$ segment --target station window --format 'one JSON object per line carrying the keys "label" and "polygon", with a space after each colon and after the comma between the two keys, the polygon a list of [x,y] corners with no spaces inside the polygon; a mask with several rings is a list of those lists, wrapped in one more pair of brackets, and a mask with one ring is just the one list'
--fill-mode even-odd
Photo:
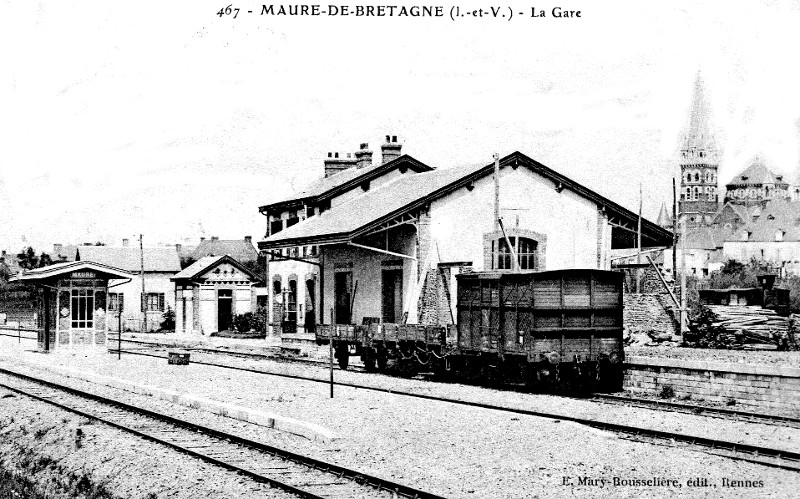
{"label": "station window", "polygon": [[164,293],[148,293],[142,296],[142,311],[154,312],[155,311],[159,312],[163,312],[165,308],[165,297]]}
{"label": "station window", "polygon": [[275,234],[279,232],[283,229],[283,220],[281,219],[276,219],[278,220],[273,220],[270,224],[270,234]]}
{"label": "station window", "polygon": [[94,327],[93,317],[94,307],[94,290],[90,289],[73,289],[71,292],[71,327],[74,329],[90,329]]}
{"label": "station window", "polygon": [[[537,253],[537,242],[527,238],[521,237],[509,237],[510,244],[516,254],[519,264],[521,270],[534,270],[538,268]],[[512,261],[512,255],[505,237],[492,241],[492,260],[493,268],[497,269],[512,270],[514,267]]]}
{"label": "station window", "polygon": [[124,310],[124,293],[109,293],[109,305],[108,307],[109,311],[115,311],[119,312]]}

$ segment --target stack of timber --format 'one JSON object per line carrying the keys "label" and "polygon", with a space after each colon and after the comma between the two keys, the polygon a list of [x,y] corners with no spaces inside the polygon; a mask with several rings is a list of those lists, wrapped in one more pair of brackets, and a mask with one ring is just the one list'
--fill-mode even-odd
{"label": "stack of timber", "polygon": [[729,348],[740,348],[777,349],[785,343],[789,334],[790,318],[777,315],[775,311],[757,306],[740,306],[706,305],[705,307],[713,314],[710,326],[718,331],[717,342],[724,344]]}

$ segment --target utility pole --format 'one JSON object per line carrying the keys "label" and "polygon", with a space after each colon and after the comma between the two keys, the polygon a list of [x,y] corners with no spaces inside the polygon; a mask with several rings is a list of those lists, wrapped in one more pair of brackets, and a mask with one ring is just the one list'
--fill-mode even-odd
{"label": "utility pole", "polygon": [[496,152],[493,156],[494,162],[494,221],[493,223],[494,231],[498,231],[500,228],[499,224],[500,212],[500,181],[499,177],[500,171],[499,160],[499,156]]}
{"label": "utility pole", "polygon": [[139,235],[140,251],[140,274],[142,289],[142,293],[141,304],[143,315],[143,331],[141,332],[146,332],[148,330],[147,325],[147,299],[145,286],[144,269],[143,242],[143,238],[142,234]]}
{"label": "utility pole", "polygon": [[[642,236],[641,238],[642,230],[642,185],[640,181],[639,188],[639,205],[637,229],[637,265],[641,264],[642,246]],[[637,266],[636,273],[636,292],[641,294],[641,269]]]}
{"label": "utility pole", "polygon": [[687,322],[688,324],[687,308],[686,285],[686,278],[685,257],[686,253],[685,248],[685,242],[686,222],[684,218],[681,222],[680,246],[681,248],[681,275],[680,277],[681,293],[680,330],[681,338],[683,340]]}
{"label": "utility pole", "polygon": [[673,194],[673,205],[672,209],[673,227],[672,263],[673,273],[673,289],[677,282],[677,260],[678,238],[677,200],[676,181],[674,176],[672,180]]}

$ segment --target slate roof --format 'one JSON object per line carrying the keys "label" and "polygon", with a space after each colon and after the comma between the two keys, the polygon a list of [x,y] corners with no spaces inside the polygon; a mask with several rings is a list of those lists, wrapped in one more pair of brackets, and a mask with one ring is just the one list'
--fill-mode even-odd
{"label": "slate roof", "polygon": [[25,271],[21,276],[17,276],[10,279],[11,282],[20,281],[35,281],[53,278],[64,274],[82,270],[93,270],[105,275],[112,279],[130,279],[135,276],[122,269],[96,262],[90,261],[73,261],[71,262],[62,262],[43,267]]}
{"label": "slate roof", "polygon": [[733,233],[732,229],[715,226],[704,226],[687,230],[685,236],[686,237],[685,246],[688,249],[708,249],[710,250],[722,248],[724,241],[730,239]]}
{"label": "slate roof", "polygon": [[51,259],[55,262],[62,261],[74,261],[76,256],[76,251],[78,247],[74,245],[62,245],[60,251],[56,252],[55,249],[51,255]]}
{"label": "slate roof", "polygon": [[[77,250],[77,260],[95,262],[133,272],[139,272],[141,265],[141,255],[139,247],[80,246]],[[179,256],[174,246],[164,248],[144,248],[144,272],[177,272],[181,270]]]}
{"label": "slate roof", "polygon": [[228,255],[219,255],[217,256],[209,256],[203,257],[170,278],[171,281],[187,280],[191,280],[199,277],[215,267],[223,263],[229,263],[247,275],[253,281],[261,280],[251,271],[245,267],[238,261]]}
{"label": "slate roof", "polygon": [[734,177],[725,187],[731,187],[755,185],[776,184],[789,186],[782,178],[779,181],[778,176],[768,168],[764,159],[756,155],[751,161],[750,165],[743,171]]}
{"label": "slate roof", "polygon": [[433,170],[433,168],[422,163],[407,155],[405,155],[386,163],[373,165],[365,168],[350,167],[331,176],[320,178],[299,191],[279,201],[273,202],[258,209],[262,211],[282,205],[298,204],[304,201],[324,196],[351,182],[356,184],[361,181],[363,177],[378,176],[395,168],[404,163],[414,170],[420,172]]}
{"label": "slate roof", "polygon": [[252,243],[244,240],[230,240],[208,239],[203,241],[191,252],[190,256],[196,260],[209,256],[221,256],[228,255],[241,262],[255,261],[258,256],[258,252],[255,248]]}
{"label": "slate roof", "polygon": [[[309,218],[270,237],[258,244],[260,248],[265,249],[291,245],[327,242],[343,242],[368,230],[370,226],[399,215],[446,194],[474,180],[490,174],[493,170],[493,163],[437,170],[404,177],[371,190],[349,201],[336,206],[320,215]],[[609,200],[520,153],[516,152],[500,160],[502,166],[517,163],[526,166],[585,197],[589,198],[606,207],[609,211],[632,221],[637,220],[637,215]],[[671,232],[643,219],[643,231],[647,237],[659,239],[655,245],[668,244],[667,240],[671,241]]]}
{"label": "slate roof", "polygon": [[[756,221],[747,223],[737,231],[737,235],[741,235],[743,231],[750,232],[747,242],[755,242],[776,241],[775,236],[778,230],[784,231],[782,241],[800,241],[800,202],[795,202],[776,199],[769,203]],[[741,237],[732,237],[730,241],[740,241]]]}

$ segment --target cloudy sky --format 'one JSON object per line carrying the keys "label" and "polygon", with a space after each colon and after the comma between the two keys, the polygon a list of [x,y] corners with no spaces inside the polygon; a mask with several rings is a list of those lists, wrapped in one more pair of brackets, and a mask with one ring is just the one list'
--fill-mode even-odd
{"label": "cloudy sky", "polygon": [[[535,6],[548,12],[545,18],[530,18],[530,3],[497,4],[516,13],[514,19],[283,17],[258,16],[262,3],[241,2],[239,18],[215,16],[224,3],[203,1],[75,2],[8,0],[1,2],[0,39],[4,48],[0,73],[0,248],[17,252],[25,241],[42,251],[53,244],[103,240],[111,244],[142,233],[147,244],[186,242],[209,236],[262,238],[266,225],[257,208],[320,176],[327,151],[354,151],[364,141],[378,154],[383,135],[399,135],[407,153],[436,168],[491,161],[492,154],[520,151],[635,210],[639,183],[643,183],[645,216],[654,218],[662,201],[669,202],[682,130],[687,124],[693,82],[699,69],[706,83],[718,142],[724,150],[719,178],[725,183],[757,153],[794,181],[800,160],[800,29],[799,2],[618,2],[572,1],[563,8],[582,10],[581,19],[550,18],[553,3]],[[448,13],[453,3],[440,3]]]}

